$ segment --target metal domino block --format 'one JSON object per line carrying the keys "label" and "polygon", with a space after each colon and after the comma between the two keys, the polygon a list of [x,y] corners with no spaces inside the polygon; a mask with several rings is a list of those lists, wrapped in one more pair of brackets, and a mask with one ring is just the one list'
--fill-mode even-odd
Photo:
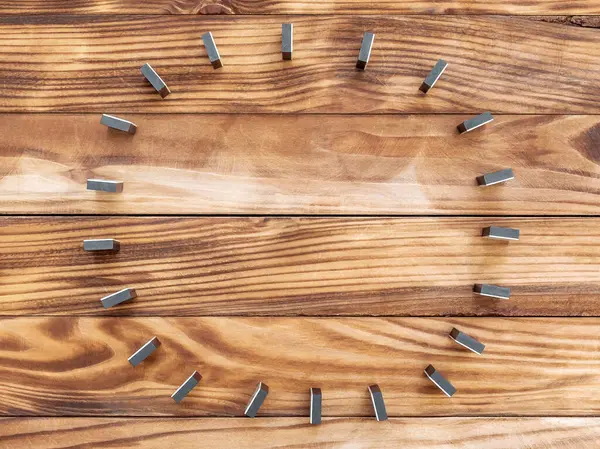
{"label": "metal domino block", "polygon": [[453,327],[449,335],[455,342],[469,350],[478,354],[482,354],[486,346],[475,339]]}
{"label": "metal domino block", "polygon": [[101,299],[101,302],[104,308],[109,308],[117,305],[129,300],[136,298],[137,296],[135,289],[127,288],[107,296]]}
{"label": "metal domino block", "polygon": [[473,118],[464,121],[464,122],[457,126],[458,131],[462,134],[476,129],[494,120],[493,115],[489,112],[485,112]]}
{"label": "metal domino block", "polygon": [[245,410],[244,414],[249,417],[254,418],[262,405],[268,394],[269,388],[265,383],[259,382],[256,389],[247,406]]}
{"label": "metal domino block", "polygon": [[310,407],[310,424],[316,425],[321,424],[322,416],[322,393],[320,388],[311,388],[310,391],[311,398]]}
{"label": "metal domino block", "polygon": [[479,295],[489,297],[508,300],[510,297],[510,288],[503,287],[487,284],[475,284],[474,288],[474,292]]}
{"label": "metal domino block", "polygon": [[214,69],[217,69],[223,67],[219,52],[211,32],[206,32],[202,37],[209,59]]}
{"label": "metal domino block", "polygon": [[482,236],[487,238],[503,240],[519,240],[520,233],[519,229],[507,228],[495,226],[491,226],[482,229]]}
{"label": "metal domino block", "polygon": [[132,134],[136,134],[137,127],[135,124],[129,121],[113,116],[107,114],[103,114],[100,123],[112,129],[118,130]]}
{"label": "metal domino block", "polygon": [[293,24],[284,23],[286,24],[282,24],[282,60],[292,60],[293,46]]}
{"label": "metal domino block", "polygon": [[138,365],[153,353],[157,348],[161,346],[161,343],[157,337],[154,337],[146,343],[131,356],[130,356],[128,360],[130,364],[134,367]]}
{"label": "metal domino block", "polygon": [[505,169],[477,177],[477,181],[480,186],[489,186],[508,181],[514,179],[514,174],[511,168]]}
{"label": "metal domino block", "polygon": [[375,412],[376,420],[381,421],[387,420],[388,418],[383,397],[380,387],[376,384],[368,387],[369,393],[370,393],[373,406]]}
{"label": "metal domino block", "polygon": [[151,66],[150,64],[144,64],[140,70],[143,75],[147,80],[155,89],[160,95],[163,98],[167,97],[171,92],[167,85],[157,73]]}
{"label": "metal domino block", "polygon": [[452,397],[457,391],[453,385],[445,378],[430,364],[424,371],[428,378],[445,394],[449,397]]}
{"label": "metal domino block", "polygon": [[83,247],[85,251],[119,251],[120,247],[120,241],[113,239],[93,239],[89,240],[83,240]]}
{"label": "metal domino block", "polygon": [[427,93],[430,89],[434,87],[435,84],[447,68],[448,63],[441,59],[436,63],[431,71],[427,76],[420,87],[419,90],[423,92],[423,93]]}
{"label": "metal domino block", "polygon": [[92,179],[87,179],[87,190],[91,190],[98,191],[114,193],[120,193],[123,191],[123,187],[124,183],[121,181],[108,180]]}
{"label": "metal domino block", "polygon": [[194,371],[192,375],[171,395],[172,399],[177,403],[180,403],[192,390],[197,384],[201,381],[202,377],[197,371]]}
{"label": "metal domino block", "polygon": [[356,66],[357,69],[364,70],[366,67],[370,57],[372,47],[374,40],[375,34],[371,32],[365,32],[363,38]]}

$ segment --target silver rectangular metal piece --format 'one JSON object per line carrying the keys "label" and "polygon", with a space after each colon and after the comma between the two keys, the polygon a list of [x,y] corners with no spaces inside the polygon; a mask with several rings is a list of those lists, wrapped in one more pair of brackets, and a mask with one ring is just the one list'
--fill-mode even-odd
{"label": "silver rectangular metal piece", "polygon": [[256,389],[247,406],[245,410],[244,414],[249,417],[254,418],[262,405],[268,394],[269,388],[265,383],[259,382]]}
{"label": "silver rectangular metal piece", "polygon": [[474,292],[482,296],[490,297],[494,298],[507,300],[510,299],[510,288],[487,284],[475,284],[474,288]]}
{"label": "silver rectangular metal piece", "polygon": [[83,247],[85,251],[119,251],[120,247],[120,241],[113,239],[92,239],[88,240],[83,240]]}
{"label": "silver rectangular metal piece", "polygon": [[202,37],[209,59],[214,69],[222,68],[223,66],[219,52],[211,32],[208,32],[204,34],[203,33]]}
{"label": "silver rectangular metal piece", "polygon": [[423,92],[423,93],[427,93],[430,89],[434,87],[435,84],[447,68],[448,64],[445,60],[439,59],[431,71],[427,76],[420,87],[419,90]]}
{"label": "silver rectangular metal piece", "polygon": [[381,421],[387,420],[388,418],[382,393],[380,387],[376,384],[367,387],[371,396],[372,404],[375,412],[376,420]]}
{"label": "silver rectangular metal piece", "polygon": [[137,366],[154,352],[157,348],[161,346],[161,343],[157,337],[154,337],[146,343],[133,354],[128,360],[133,367]]}
{"label": "silver rectangular metal piece", "polygon": [[137,127],[135,124],[129,121],[113,116],[107,114],[103,114],[100,123],[112,129],[118,130],[132,134],[136,134]]}
{"label": "silver rectangular metal piece", "polygon": [[371,32],[365,32],[363,38],[356,66],[357,69],[364,70],[366,67],[369,60],[374,40],[375,34]]}
{"label": "silver rectangular metal piece", "polygon": [[482,354],[486,346],[472,337],[466,334],[455,328],[453,328],[449,335],[455,342],[469,350],[478,354]]}
{"label": "silver rectangular metal piece", "polygon": [[428,378],[445,394],[449,397],[452,397],[457,391],[455,387],[445,378],[430,364],[424,371]]}
{"label": "silver rectangular metal piece", "polygon": [[482,229],[482,236],[487,238],[503,240],[511,240],[518,241],[519,239],[520,233],[519,229],[507,228],[495,226],[491,226]]}
{"label": "silver rectangular metal piece", "polygon": [[489,186],[508,181],[514,179],[514,174],[512,169],[508,168],[491,173],[481,176],[477,177],[477,181],[480,186]]}
{"label": "silver rectangular metal piece", "polygon": [[121,181],[108,180],[92,179],[87,179],[87,190],[101,191],[105,192],[116,193],[121,193],[123,190],[124,183]]}
{"label": "silver rectangular metal piece", "polygon": [[485,112],[470,119],[464,121],[464,122],[457,126],[458,132],[462,134],[476,129],[494,120],[493,115],[489,112]]}
{"label": "silver rectangular metal piece", "polygon": [[197,384],[201,381],[202,377],[197,371],[194,371],[192,375],[171,395],[172,399],[177,403],[180,403],[192,390]]}
{"label": "silver rectangular metal piece", "polygon": [[293,46],[293,24],[288,23],[284,23],[282,26],[282,60],[292,60]]}
{"label": "silver rectangular metal piece", "polygon": [[127,288],[107,296],[101,299],[101,302],[104,308],[109,308],[117,305],[129,300],[136,298],[137,296],[135,289]]}
{"label": "silver rectangular metal piece", "polygon": [[160,95],[163,98],[167,97],[171,92],[167,85],[152,67],[150,64],[147,63],[142,66],[140,70],[143,75],[147,80],[155,89]]}
{"label": "silver rectangular metal piece", "polygon": [[311,398],[310,407],[310,424],[316,425],[321,424],[322,418],[322,393],[320,388],[311,388],[310,391]]}

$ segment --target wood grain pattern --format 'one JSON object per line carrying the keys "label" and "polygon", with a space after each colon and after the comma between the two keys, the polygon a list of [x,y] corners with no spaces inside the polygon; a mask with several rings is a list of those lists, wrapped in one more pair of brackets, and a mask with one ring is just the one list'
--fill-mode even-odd
{"label": "wood grain pattern", "polygon": [[[376,382],[382,388],[389,416],[566,415],[597,415],[600,410],[600,398],[593,393],[600,388],[598,349],[600,318],[523,318],[519,319],[483,318],[245,318],[234,317],[184,318],[90,318],[56,317],[3,319],[0,323],[0,415],[187,416],[241,416],[258,380],[267,383],[271,390],[258,416],[309,416],[309,388],[317,386],[323,389],[323,415],[328,416],[374,416],[366,386]],[[450,400],[427,379],[422,370],[430,363],[448,377],[458,391]],[[481,357],[462,348],[447,336],[454,326],[488,345]],[[163,342],[160,348],[137,368],[132,368],[126,359],[154,334]],[[204,376],[201,382],[181,404],[176,404],[169,396],[196,369]]]}
{"label": "wood grain pattern", "polygon": [[[596,116],[499,116],[491,126],[466,135],[458,135],[455,126],[468,116],[364,116],[184,115],[121,115],[139,125],[135,137],[99,125],[100,115],[0,114],[0,213],[164,214],[217,213],[264,214],[555,214],[600,214],[600,118]],[[124,194],[114,195],[85,191],[86,178],[125,179]],[[477,187],[476,176],[512,166],[517,178],[505,185],[486,188]]]}
{"label": "wood grain pattern", "polygon": [[[226,315],[537,315],[600,315],[600,219],[550,219],[428,218],[412,219],[166,218],[56,217],[6,218],[0,219],[0,263],[0,314],[5,315]],[[491,224],[521,229],[521,241],[508,243],[481,238],[481,229]],[[90,238],[115,238],[121,242],[120,253],[103,255],[82,251],[82,240]],[[474,283],[490,283],[513,288],[510,301],[488,299],[472,294]],[[99,298],[127,287],[136,288],[139,298],[118,307],[104,310]]]}
{"label": "wood grain pattern", "polygon": [[[600,15],[600,3],[590,0],[456,0],[425,1],[307,0],[0,0],[0,215],[0,245],[0,448],[62,449],[119,448],[260,448],[564,449],[600,447],[599,349],[600,345],[600,151]],[[272,389],[257,420],[239,419],[258,380]],[[114,113],[137,123],[140,131],[133,138],[99,126],[99,113]],[[481,228],[491,224],[521,228],[522,240],[509,244],[481,239]],[[138,71],[146,61],[155,66],[174,93],[162,101]],[[476,187],[475,176],[512,166],[518,179],[490,189]],[[449,400],[426,379],[422,369],[431,363],[453,382],[459,392]],[[509,302],[475,297],[471,287],[478,281],[512,287]],[[124,179],[125,194],[109,195],[85,191],[86,178]],[[426,96],[416,90],[438,57],[451,64],[435,89]],[[458,136],[457,123],[489,109],[497,121],[470,135]],[[369,68],[359,73],[354,67],[363,31],[377,33]],[[391,421],[375,423],[367,385],[381,385]],[[324,389],[323,426],[308,425],[309,387]],[[280,61],[280,23],[295,23],[295,60]],[[116,237],[123,248],[115,254],[85,253],[82,239]],[[482,356],[467,351],[447,337],[453,326],[487,344]],[[129,303],[105,311],[99,299],[124,287],[137,288],[139,297]],[[126,359],[153,335],[159,337],[163,346],[134,370]],[[208,30],[214,33],[225,67],[214,72],[199,37]],[[169,397],[194,369],[202,373],[202,383],[179,405]],[[385,218],[381,215],[430,215],[422,218]]]}
{"label": "wood grain pattern", "polygon": [[444,0],[435,1],[382,0],[375,3],[365,0],[225,0],[146,0],[142,2],[135,0],[89,0],[76,2],[72,0],[2,0],[0,4],[0,14],[337,14],[362,14],[366,15],[383,14],[556,14],[564,15],[600,14],[600,5],[595,0],[578,0],[565,2],[556,0],[464,0],[460,1]]}
{"label": "wood grain pattern", "polygon": [[[474,114],[487,110],[497,113],[600,113],[600,54],[596,51],[600,43],[600,33],[597,29],[546,22],[549,18],[418,16],[295,17],[295,56],[291,64],[280,60],[281,17],[117,16],[4,16],[0,18],[0,82],[3,87],[0,112],[50,111],[128,112],[288,112],[361,113],[458,112]],[[174,93],[162,101],[138,71],[145,62],[152,63]],[[425,97],[417,88],[440,56],[451,64],[434,90]],[[365,73],[354,69],[364,31],[373,30],[377,34],[370,63]],[[201,42],[200,35],[212,30],[225,66],[222,70],[213,71]]]}
{"label": "wood grain pattern", "polygon": [[251,447],[257,449],[299,449],[303,448],[342,449],[478,449],[484,448],[503,449],[559,449],[590,448],[600,446],[600,420],[591,418],[396,418],[380,424],[372,419],[325,419],[321,426],[312,426],[301,418],[225,419],[201,419],[51,418],[5,418],[0,420],[0,442],[12,447],[26,447],[30,449],[71,449],[75,448],[104,449],[108,447],[156,449],[197,449],[200,440],[204,449],[215,449]]}

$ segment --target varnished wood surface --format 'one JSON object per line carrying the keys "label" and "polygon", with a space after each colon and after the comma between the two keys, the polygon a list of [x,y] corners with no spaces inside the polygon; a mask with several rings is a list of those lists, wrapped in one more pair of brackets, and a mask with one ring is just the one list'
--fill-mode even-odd
{"label": "varnished wood surface", "polygon": [[448,0],[432,2],[427,1],[391,0],[383,0],[375,3],[367,0],[329,0],[325,1],[311,0],[146,0],[142,2],[135,0],[89,0],[76,2],[72,0],[0,0],[0,14],[231,14],[334,14],[339,15],[362,14],[367,15],[382,14],[552,14],[561,15],[600,14],[600,7],[595,0],[578,0],[565,2],[556,0],[528,0],[524,1],[508,0],[466,0],[456,1]]}
{"label": "varnished wood surface", "polygon": [[[52,111],[137,112],[310,112],[343,113],[426,112],[480,113],[488,109],[495,113],[600,113],[600,56],[597,51],[600,34],[591,18],[588,27],[547,17],[461,16],[294,16],[295,32],[294,61],[281,61],[281,23],[289,18],[262,16],[230,17],[186,16],[104,16],[34,15],[0,17],[0,81],[2,85],[1,112]],[[156,68],[174,93],[163,101],[139,74],[139,68],[148,61]],[[434,89],[426,97],[417,89],[437,59],[442,57],[451,64]],[[223,61],[224,69],[212,70],[199,36],[208,30],[213,33]],[[367,71],[356,71],[355,66],[364,30],[377,33]]]}
{"label": "varnished wood surface", "polygon": [[[99,124],[101,114],[0,114],[0,213],[173,214],[373,214],[537,214],[600,214],[600,116],[499,116],[489,126],[466,135],[458,135],[456,127],[467,115],[386,116],[298,115],[161,115],[119,114],[139,125],[135,136],[110,130]],[[118,179],[126,181],[123,194],[104,194],[86,190],[86,178]],[[477,186],[476,176],[511,166],[517,178],[505,184],[484,188]]]}
{"label": "varnished wood surface", "polygon": [[[5,217],[0,220],[0,315],[58,314],[63,315],[391,315],[560,315],[600,315],[600,219],[435,218],[395,219],[310,218],[271,218]],[[521,240],[509,243],[481,238],[481,229],[490,225],[520,228]],[[95,238],[115,238],[121,242],[120,252],[113,254],[83,252],[82,241]],[[490,283],[512,288],[510,301],[483,298],[472,293],[474,283]],[[99,298],[127,287],[136,288],[139,298],[114,308],[104,310]]]}
{"label": "varnished wood surface", "polygon": [[[445,318],[231,318],[88,318],[58,317],[1,319],[0,323],[0,415],[187,416],[241,416],[259,380],[271,388],[258,416],[309,416],[309,387],[322,388],[324,416],[374,416],[367,385],[380,384],[389,416],[444,416],[511,415],[596,416],[600,411],[600,399],[593,393],[600,388],[598,349],[600,319],[594,318]],[[454,326],[486,344],[484,355],[475,354],[457,345],[447,335]],[[431,362],[459,391],[449,399],[428,380],[422,370]],[[133,369],[126,359],[153,335],[163,342],[159,349],[138,367]],[[195,369],[204,375],[199,385],[178,405],[169,397]]]}
{"label": "varnished wood surface", "polygon": [[[571,449],[600,447],[598,357],[600,317],[596,300],[600,296],[599,166],[600,20],[599,2],[542,0],[405,1],[317,0],[83,0],[0,0],[0,214],[33,215],[0,217],[0,425],[0,448],[245,448]],[[143,79],[138,68],[148,61],[159,71],[174,93],[163,101]],[[480,230],[490,224],[521,228],[521,241],[508,244],[481,239]],[[99,126],[100,113],[113,113],[138,123],[139,131],[133,138]],[[257,420],[240,419],[258,380],[272,389]],[[509,166],[518,177],[508,184],[487,189],[477,188],[474,177]],[[497,121],[471,134],[458,136],[454,127],[463,120],[490,109]],[[114,255],[83,252],[83,238],[119,238],[122,250]],[[512,287],[509,302],[478,297],[470,291],[477,281]],[[364,30],[377,33],[371,60],[365,73],[353,69]],[[122,196],[86,192],[86,178],[124,179]],[[454,326],[487,344],[483,356],[470,353],[447,337]],[[381,385],[391,421],[375,423],[367,385]],[[323,426],[308,425],[309,387],[324,389]],[[427,97],[416,90],[438,57],[451,65]],[[105,311],[99,298],[125,287],[136,288],[139,296],[132,302]],[[295,60],[281,62],[280,23],[295,23]],[[422,373],[430,362],[459,389],[449,400]],[[212,30],[226,66],[215,72],[209,64],[200,35]],[[205,377],[179,406],[169,396],[196,369]],[[154,335],[163,345],[136,369],[127,358]],[[352,215],[454,215],[449,218],[356,218]],[[152,214],[257,215],[253,217],[156,217]],[[341,217],[273,218],[268,215],[345,215]],[[463,215],[491,215],[511,217],[468,218]]]}
{"label": "varnished wood surface", "polygon": [[325,419],[321,426],[311,426],[306,419],[298,418],[246,419],[146,419],[76,418],[7,418],[0,420],[0,444],[31,449],[68,449],[83,447],[87,449],[104,449],[108,447],[156,449],[198,449],[200,442],[203,449],[215,449],[251,447],[257,449],[303,449],[308,447],[318,449],[479,449],[483,448],[504,449],[558,449],[591,448],[600,446],[600,422],[596,418],[395,418],[381,424],[372,419]]}

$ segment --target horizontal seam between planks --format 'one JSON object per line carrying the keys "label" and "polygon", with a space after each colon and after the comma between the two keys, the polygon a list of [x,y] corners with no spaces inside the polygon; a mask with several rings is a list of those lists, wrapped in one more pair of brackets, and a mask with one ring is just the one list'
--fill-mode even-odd
{"label": "horizontal seam between planks", "polygon": [[34,314],[12,315],[0,315],[0,321],[7,319],[32,320],[42,318],[50,318],[77,319],[81,318],[90,319],[121,318],[140,320],[157,318],[162,319],[175,318],[190,319],[201,318],[205,319],[216,318],[222,319],[229,318],[264,318],[287,319],[291,318],[298,319],[326,319],[347,320],[370,319],[406,318],[415,319],[435,319],[439,320],[460,318],[461,319],[479,319],[528,320],[542,318],[549,318],[559,320],[566,320],[570,319],[583,320],[595,320],[600,318],[600,315],[587,315],[583,316],[575,315],[517,315],[513,316],[509,315],[329,315],[325,314],[319,315],[303,315],[243,314],[213,315],[147,315],[137,314],[127,315],[122,313],[119,315],[97,314],[78,314],[74,315],[58,314]]}
{"label": "horizontal seam between planks", "polygon": [[[345,13],[335,12],[311,13],[240,13],[224,14],[176,13],[129,13],[125,12],[83,13],[79,12],[75,13],[61,12],[57,13],[48,12],[32,13],[0,13],[0,18],[23,17],[100,17],[123,16],[136,18],[137,17],[187,17],[220,18],[220,20],[248,17],[287,17],[291,16],[300,17],[328,17],[332,18],[337,17],[384,17],[392,18],[397,17],[468,17],[472,16],[479,17],[525,18],[542,17],[600,17],[600,13],[594,14],[570,14],[567,10],[560,13],[553,13],[549,12],[541,13],[528,13],[524,14],[514,13],[471,13],[467,12],[449,13],[433,13],[424,11],[420,13],[398,13],[388,14],[384,11],[373,14],[353,11],[349,11]],[[554,24],[561,25],[559,22]]]}
{"label": "horizontal seam between planks", "polygon": [[[85,418],[92,419],[151,419],[155,420],[172,419],[180,420],[185,419],[189,420],[226,419],[249,420],[248,418],[241,415],[237,416],[229,416],[207,415],[209,416],[195,415],[180,416],[174,415],[125,415],[121,416],[107,415],[0,415],[0,420],[13,418],[25,418],[50,419],[54,418],[69,419]],[[535,419],[546,418],[571,418],[575,419],[594,418],[600,418],[600,414],[582,415],[537,415],[491,414],[473,415],[458,414],[454,415],[424,415],[420,416],[410,415],[387,415],[391,419],[431,419],[458,418],[462,419],[469,418],[475,419],[498,418],[531,418]],[[251,419],[254,423],[257,420],[268,420],[282,418],[308,418],[308,415],[284,415],[260,416]],[[366,418],[375,419],[374,415],[363,415],[333,416],[323,415],[323,418],[338,419],[362,419]]]}
{"label": "horizontal seam between planks", "polygon": [[[123,111],[115,112],[115,114],[150,115],[193,115],[202,116],[206,115],[210,116],[214,115],[233,116],[237,115],[242,116],[275,116],[279,117],[286,116],[299,116],[303,117],[312,116],[366,116],[374,117],[383,116],[461,116],[478,113],[473,111],[459,112],[388,112],[376,113],[350,112],[346,113],[334,112],[330,113],[326,112],[236,112],[141,112],[133,110],[129,111]],[[81,111],[41,111],[0,111],[0,115],[98,115],[103,112]],[[600,116],[600,113],[567,113],[563,112],[549,113],[498,113],[491,111],[495,117],[508,116],[545,116],[552,117],[557,116],[580,117],[593,117]]]}
{"label": "horizontal seam between planks", "polygon": [[143,214],[117,214],[113,213],[101,214],[30,213],[22,213],[0,212],[0,219],[4,217],[20,217],[24,218],[47,217],[66,218],[64,219],[79,217],[112,217],[121,219],[130,217],[135,218],[242,218],[318,218],[326,219],[349,218],[388,219],[392,218],[405,219],[434,218],[444,219],[481,218],[537,219],[595,219],[600,218],[600,215],[527,215],[483,214],[479,215],[467,214],[390,214],[271,214],[267,213],[257,214],[179,214],[175,213],[171,214],[157,214],[153,213]]}

